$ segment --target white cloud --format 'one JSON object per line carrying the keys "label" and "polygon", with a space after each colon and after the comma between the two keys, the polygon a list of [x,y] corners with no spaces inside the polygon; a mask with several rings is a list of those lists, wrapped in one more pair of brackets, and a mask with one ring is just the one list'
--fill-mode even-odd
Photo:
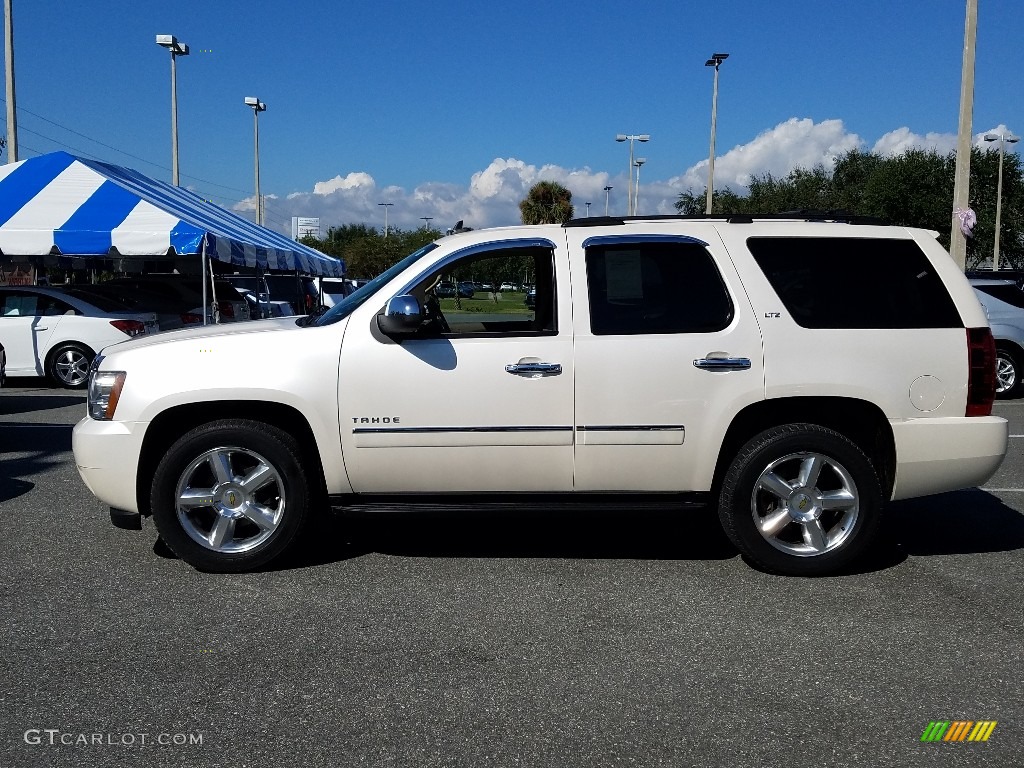
{"label": "white cloud", "polygon": [[[603,215],[605,202],[604,186],[613,186],[608,212],[621,215],[625,208],[626,177],[585,167],[569,169],[554,165],[536,166],[512,157],[494,159],[487,167],[473,174],[465,185],[448,182],[424,182],[411,191],[394,185],[379,189],[370,173],[355,170],[314,184],[311,192],[293,192],[283,199],[268,195],[267,224],[283,232],[290,231],[290,216],[320,216],[322,228],[348,223],[365,223],[382,229],[385,218],[377,203],[384,201],[395,203],[388,211],[389,225],[409,229],[424,225],[423,217],[430,217],[432,226],[442,230],[461,220],[473,228],[514,224],[519,221],[518,204],[532,185],[541,180],[557,181],[571,190],[577,217],[585,215],[585,202],[591,202],[591,215]],[[866,142],[837,119],[817,122],[807,118],[792,118],[715,157],[715,186],[744,194],[752,176],[767,173],[782,177],[797,167],[809,168],[819,164],[830,170],[838,157],[853,149],[864,149]],[[706,186],[708,162],[705,158],[678,175],[667,179],[641,177],[638,208],[641,214],[674,214],[674,203],[680,193],[688,189],[700,193]],[[892,156],[912,148],[934,149],[943,154],[955,148],[955,135],[934,133],[916,134],[905,126],[886,133],[873,144],[872,151]],[[252,197],[235,206],[237,211],[253,211]],[[983,134],[976,135],[975,142],[984,145]],[[1009,132],[1002,125],[990,132]]]}

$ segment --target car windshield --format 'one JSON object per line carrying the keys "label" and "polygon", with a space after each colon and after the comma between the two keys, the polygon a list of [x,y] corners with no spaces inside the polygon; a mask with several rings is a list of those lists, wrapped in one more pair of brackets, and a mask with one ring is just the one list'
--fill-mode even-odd
{"label": "car windshield", "polygon": [[394,277],[437,247],[437,243],[429,243],[406,257],[341,300],[326,312],[308,324],[322,326],[338,322],[349,315],[371,297]]}

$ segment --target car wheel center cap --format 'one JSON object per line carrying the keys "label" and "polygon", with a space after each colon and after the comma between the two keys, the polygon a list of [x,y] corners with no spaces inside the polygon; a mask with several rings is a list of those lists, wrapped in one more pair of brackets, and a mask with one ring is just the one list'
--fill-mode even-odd
{"label": "car wheel center cap", "polygon": [[246,502],[246,496],[242,490],[234,485],[226,485],[219,492],[220,509],[223,514],[231,514],[238,517],[241,513],[240,511]]}
{"label": "car wheel center cap", "polygon": [[794,520],[803,521],[808,521],[817,518],[820,512],[820,505],[817,499],[807,492],[802,491],[798,491],[791,496],[787,504],[790,515]]}

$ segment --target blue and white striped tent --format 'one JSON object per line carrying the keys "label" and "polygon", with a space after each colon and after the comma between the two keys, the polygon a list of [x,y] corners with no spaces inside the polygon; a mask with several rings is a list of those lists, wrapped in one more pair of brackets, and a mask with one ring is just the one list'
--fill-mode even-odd
{"label": "blue and white striped tent", "polygon": [[322,276],[342,276],[345,263],[269,230],[209,202],[189,190],[155,180],[130,169],[83,158],[59,151],[0,167],[0,253],[7,257],[59,255],[81,257],[140,257],[202,255],[237,266],[267,270],[287,270]]}

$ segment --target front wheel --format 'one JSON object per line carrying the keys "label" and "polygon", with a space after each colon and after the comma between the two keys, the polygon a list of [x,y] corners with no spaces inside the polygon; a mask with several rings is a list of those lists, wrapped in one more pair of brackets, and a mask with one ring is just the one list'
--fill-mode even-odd
{"label": "front wheel", "polygon": [[863,451],[849,439],[830,429],[814,424],[790,424],[769,429],[750,440],[735,457],[724,478],[719,501],[719,515],[727,535],[747,558],[771,573],[809,576],[830,574],[842,570],[863,553],[870,544],[879,526],[882,508],[882,494],[877,474]]}
{"label": "front wheel", "polygon": [[291,435],[273,426],[248,420],[234,419],[217,421],[197,427],[178,439],[159,462],[152,485],[151,504],[155,524],[166,545],[179,557],[200,570],[214,572],[243,572],[262,567],[283,554],[296,541],[309,515],[312,496],[308,474],[300,463],[301,449]]}
{"label": "front wheel", "polygon": [[53,381],[64,388],[75,389],[80,389],[85,387],[88,381],[88,372],[94,353],[82,344],[70,343],[59,347],[50,354],[47,366],[47,373]]}

